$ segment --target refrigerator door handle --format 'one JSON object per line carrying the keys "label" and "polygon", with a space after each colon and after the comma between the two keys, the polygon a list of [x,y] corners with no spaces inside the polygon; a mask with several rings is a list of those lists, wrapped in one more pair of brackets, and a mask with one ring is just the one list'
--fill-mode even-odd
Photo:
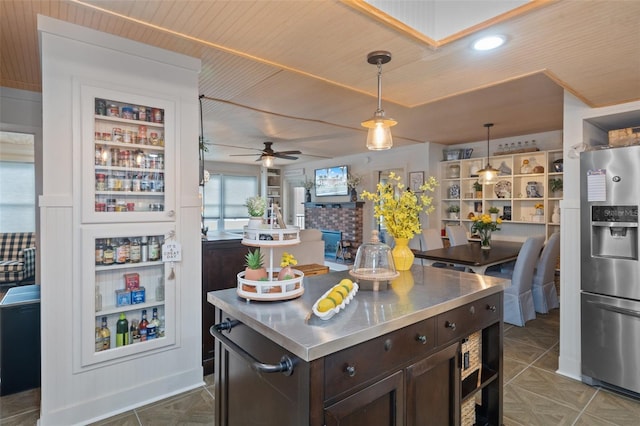
{"label": "refrigerator door handle", "polygon": [[602,309],[607,310],[618,313],[635,317],[640,318],[640,311],[624,308],[604,303],[588,300],[587,303],[592,304]]}
{"label": "refrigerator door handle", "polygon": [[634,222],[591,222],[592,226],[613,227],[638,227],[638,223]]}

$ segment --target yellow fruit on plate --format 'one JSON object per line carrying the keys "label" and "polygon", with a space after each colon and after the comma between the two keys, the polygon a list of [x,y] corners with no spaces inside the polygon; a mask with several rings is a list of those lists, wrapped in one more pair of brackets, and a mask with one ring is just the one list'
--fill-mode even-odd
{"label": "yellow fruit on plate", "polygon": [[336,306],[342,303],[343,299],[344,299],[343,295],[339,292],[334,290],[327,296],[336,302]]}
{"label": "yellow fruit on plate", "polygon": [[323,298],[318,302],[317,309],[320,312],[326,312],[332,309],[336,306],[334,301],[331,299],[327,298]]}
{"label": "yellow fruit on plate", "polygon": [[334,287],[334,291],[338,292],[342,295],[343,299],[346,298],[349,292],[348,288],[346,286],[340,285],[338,285]]}
{"label": "yellow fruit on plate", "polygon": [[353,288],[353,283],[350,279],[346,278],[340,281],[339,285],[345,285],[348,289],[350,292]]}

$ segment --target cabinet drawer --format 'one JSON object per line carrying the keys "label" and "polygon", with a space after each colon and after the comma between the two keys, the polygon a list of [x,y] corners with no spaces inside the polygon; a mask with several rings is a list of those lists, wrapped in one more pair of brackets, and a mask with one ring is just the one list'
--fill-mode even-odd
{"label": "cabinet drawer", "polygon": [[501,293],[498,293],[460,307],[437,316],[437,345],[442,345],[454,340],[463,338],[474,332],[483,328],[489,324],[500,320],[502,313]]}
{"label": "cabinet drawer", "polygon": [[435,318],[430,318],[347,349],[325,357],[325,383],[326,389],[325,398],[329,399],[386,372],[399,367],[416,357],[429,353],[435,346]]}

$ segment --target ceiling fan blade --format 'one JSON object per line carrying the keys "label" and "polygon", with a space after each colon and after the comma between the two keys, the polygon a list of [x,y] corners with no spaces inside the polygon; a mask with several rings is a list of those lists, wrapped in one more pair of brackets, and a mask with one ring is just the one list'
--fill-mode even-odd
{"label": "ceiling fan blade", "polygon": [[302,152],[298,150],[294,150],[290,151],[280,151],[275,153],[278,154],[282,154],[286,155],[293,154],[302,154]]}
{"label": "ceiling fan blade", "polygon": [[263,155],[259,153],[255,153],[253,154],[231,154],[228,156],[257,156],[255,155],[259,156],[261,156]]}
{"label": "ceiling fan blade", "polygon": [[297,157],[290,156],[288,155],[284,155],[281,153],[276,153],[273,155],[277,158],[285,159],[290,160],[296,160],[299,158]]}

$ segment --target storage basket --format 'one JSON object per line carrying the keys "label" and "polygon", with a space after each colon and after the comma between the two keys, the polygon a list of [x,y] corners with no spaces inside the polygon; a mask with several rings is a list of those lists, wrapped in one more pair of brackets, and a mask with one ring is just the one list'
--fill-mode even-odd
{"label": "storage basket", "polygon": [[635,145],[640,144],[640,127],[633,127],[629,128],[614,130],[608,131],[609,146],[613,147],[617,147]]}
{"label": "storage basket", "polygon": [[477,371],[477,378],[478,382],[475,386],[479,386],[481,373],[481,353],[482,347],[481,336],[481,332],[479,331],[472,334],[463,340],[461,347],[462,359],[462,366],[461,379],[464,380],[472,374]]}
{"label": "storage basket", "polygon": [[460,421],[461,426],[472,426],[476,424],[476,415],[475,408],[476,406],[474,397],[469,397],[462,403],[461,408],[461,423]]}

